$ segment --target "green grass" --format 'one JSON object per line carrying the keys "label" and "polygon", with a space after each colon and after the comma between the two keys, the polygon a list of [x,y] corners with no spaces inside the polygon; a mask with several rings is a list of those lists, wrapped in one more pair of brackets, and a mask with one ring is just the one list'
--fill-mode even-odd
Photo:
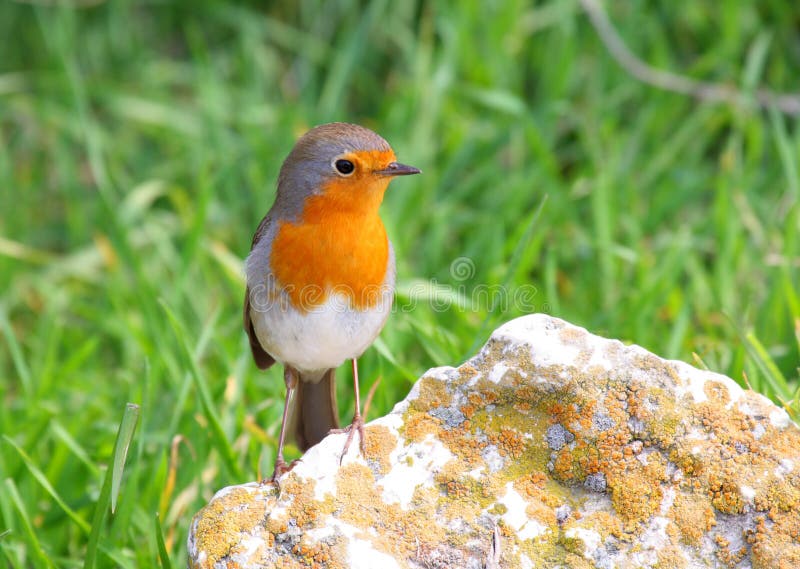
{"label": "green grass", "polygon": [[[295,6],[199,2],[69,2],[2,2],[0,8],[0,178],[0,565],[11,567],[82,567],[88,551],[102,567],[185,566],[185,542],[190,518],[217,489],[270,472],[283,395],[281,371],[257,372],[239,322],[243,289],[241,262],[258,221],[271,204],[278,167],[299,133],[318,123],[345,119],[375,128],[391,142],[402,161],[423,168],[424,175],[394,183],[382,211],[398,256],[399,306],[378,342],[361,360],[364,392],[378,375],[383,378],[370,414],[386,413],[428,366],[459,364],[499,323],[528,311],[545,311],[601,333],[729,375],[797,411],[800,303],[800,133],[796,118],[761,110],[702,103],[637,83],[609,57],[576,1],[508,2],[490,10],[481,2],[300,2]],[[800,90],[800,53],[795,35],[799,11],[788,1],[696,2],[674,9],[669,1],[616,3],[610,15],[628,45],[648,63],[696,78],[751,89]],[[141,406],[122,477],[115,441],[128,402]],[[353,404],[345,370],[341,370],[340,401],[346,419]],[[475,293],[503,286],[509,303]],[[119,491],[113,515],[110,511],[109,467]]]}

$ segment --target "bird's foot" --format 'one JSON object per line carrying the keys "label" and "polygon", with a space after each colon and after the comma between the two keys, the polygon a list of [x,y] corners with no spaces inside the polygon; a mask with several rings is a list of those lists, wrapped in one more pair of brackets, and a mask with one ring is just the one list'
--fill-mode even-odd
{"label": "bird's foot", "polygon": [[277,479],[293,469],[299,459],[295,460],[290,463],[286,463],[282,456],[280,456],[276,459],[273,473],[270,478],[262,480],[262,484],[273,484],[277,485]]}
{"label": "bird's foot", "polygon": [[357,414],[353,419],[352,423],[347,427],[340,429],[334,429],[329,432],[336,434],[347,433],[347,437],[340,457],[340,466],[353,441],[356,430],[359,435],[359,447],[362,455],[365,455],[365,442],[366,438],[365,433],[365,423],[362,414]]}

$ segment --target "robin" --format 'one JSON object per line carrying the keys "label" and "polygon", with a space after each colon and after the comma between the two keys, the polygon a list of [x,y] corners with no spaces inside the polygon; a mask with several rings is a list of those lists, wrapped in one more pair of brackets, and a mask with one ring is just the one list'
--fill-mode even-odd
{"label": "robin", "polygon": [[[418,174],[421,170],[397,162],[395,154],[385,139],[368,129],[354,124],[334,123],[314,127],[299,139],[280,169],[275,202],[257,228],[246,264],[247,289],[244,301],[244,323],[255,364],[265,370],[276,362],[283,364],[286,393],[273,479],[289,469],[282,455],[287,432],[304,452],[332,431],[347,432],[342,458],[358,430],[362,452],[364,447],[364,421],[361,417],[357,360],[382,330],[391,309],[395,284],[395,255],[378,211],[389,182],[397,176]],[[352,360],[355,408],[351,426],[340,430],[335,391],[335,369],[348,359]]]}

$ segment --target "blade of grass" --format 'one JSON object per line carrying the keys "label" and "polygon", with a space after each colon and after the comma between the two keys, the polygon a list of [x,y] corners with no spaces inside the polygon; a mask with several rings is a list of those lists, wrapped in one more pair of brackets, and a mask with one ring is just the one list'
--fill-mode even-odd
{"label": "blade of grass", "polygon": [[170,558],[166,548],[163,536],[163,531],[160,520],[160,516],[157,512],[154,519],[155,521],[155,532],[159,555],[160,562],[163,569],[171,569],[172,567]]}
{"label": "blade of grass", "polygon": [[800,297],[795,286],[792,281],[791,274],[788,268],[784,268],[781,279],[783,288],[788,306],[790,314],[796,320],[800,319]]}
{"label": "blade of grass", "polygon": [[25,508],[23,501],[13,480],[9,478],[5,480],[6,492],[16,510],[21,521],[24,535],[34,567],[55,567],[43,550],[41,544],[37,538],[31,521]]}
{"label": "blade of grass", "polygon": [[98,476],[100,471],[84,449],[64,427],[56,419],[52,419],[50,429],[56,439],[59,439],[66,447],[70,449],[73,453],[91,472],[92,476]]}
{"label": "blade of grass", "polygon": [[763,374],[768,384],[775,395],[780,401],[787,401],[791,396],[791,391],[787,381],[774,361],[754,333],[752,331],[745,333],[745,340],[748,351],[755,362]]}
{"label": "blade of grass", "polygon": [[29,472],[56,503],[75,523],[84,533],[89,534],[92,528],[81,515],[69,507],[40,469],[36,465],[32,459],[23,448],[18,445],[13,439],[6,435],[3,435],[3,439],[16,450]]}
{"label": "blade of grass", "polygon": [[29,368],[7,316],[5,309],[0,305],[0,327],[9,349],[13,363],[24,391],[27,397],[31,397],[33,393],[32,381]]}
{"label": "blade of grass", "polygon": [[354,30],[343,39],[333,52],[337,55],[332,61],[326,82],[322,88],[319,99],[318,107],[321,111],[321,117],[334,116],[335,110],[340,107],[353,73],[357,71],[359,58],[363,58],[370,28],[380,13],[384,12],[385,0],[376,0],[368,3],[367,9],[362,11],[362,17]]}
{"label": "blade of grass", "polygon": [[798,347],[800,350],[800,317],[794,320],[794,332]]}
{"label": "blade of grass", "polygon": [[[543,210],[548,198],[548,194],[544,194],[537,208],[530,217],[525,232],[513,251],[505,276],[501,285],[502,290],[508,290],[510,284],[515,275],[523,253],[530,242],[537,226],[537,222]],[[478,330],[474,340],[468,351],[463,355],[462,360],[466,359],[478,349],[482,345],[485,340],[486,330],[496,316],[495,311],[497,307],[497,299],[493,298],[487,314]]]}
{"label": "blade of grass", "polygon": [[136,404],[128,403],[124,412],[122,421],[120,425],[114,450],[111,486],[111,512],[114,513],[120,489],[123,472],[128,451],[131,443],[138,419],[140,407]]}
{"label": "blade of grass", "polygon": [[758,87],[759,80],[762,76],[772,38],[771,34],[767,32],[762,32],[757,35],[748,52],[743,77],[743,86],[748,96],[752,97],[754,92]]}
{"label": "blade of grass", "polygon": [[118,431],[114,447],[111,467],[107,470],[102,488],[97,502],[83,567],[89,569],[94,568],[99,543],[99,539],[105,517],[110,505],[112,514],[115,507],[128,450],[137,424],[140,409],[138,405],[127,403]]}
{"label": "blade of grass", "polygon": [[101,545],[99,549],[106,555],[107,555],[112,562],[116,564],[116,565],[111,564],[110,566],[114,566],[120,569],[137,569],[138,566],[128,558],[124,552],[116,548],[106,547]]}
{"label": "blade of grass", "polygon": [[204,414],[211,428],[212,439],[220,452],[231,474],[238,478],[242,478],[242,472],[236,461],[236,455],[222,427],[220,419],[216,411],[207,385],[200,371],[187,341],[187,333],[183,326],[169,306],[161,299],[160,304],[167,315],[176,337],[180,342],[183,348],[182,355],[187,365],[199,395]]}
{"label": "blade of grass", "polygon": [[379,336],[373,344],[375,351],[379,354],[391,364],[392,364],[394,372],[413,382],[417,379],[417,374],[400,363],[392,352],[390,347]]}
{"label": "blade of grass", "polygon": [[768,114],[770,119],[774,139],[789,191],[795,201],[800,199],[800,176],[793,146],[788,134],[784,117],[773,107],[771,107]]}
{"label": "blade of grass", "polygon": [[695,367],[697,367],[702,370],[706,371],[710,371],[709,367],[703,360],[700,355],[695,352],[692,353]]}

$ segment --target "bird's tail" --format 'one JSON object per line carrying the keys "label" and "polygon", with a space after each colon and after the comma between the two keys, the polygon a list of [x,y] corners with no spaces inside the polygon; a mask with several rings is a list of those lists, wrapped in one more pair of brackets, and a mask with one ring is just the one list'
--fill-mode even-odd
{"label": "bird's tail", "polygon": [[297,384],[295,398],[293,405],[294,415],[292,419],[292,427],[289,432],[293,437],[300,449],[304,452],[322,440],[331,429],[339,428],[338,413],[335,384],[335,369],[328,369],[318,382],[306,381],[301,376]]}

